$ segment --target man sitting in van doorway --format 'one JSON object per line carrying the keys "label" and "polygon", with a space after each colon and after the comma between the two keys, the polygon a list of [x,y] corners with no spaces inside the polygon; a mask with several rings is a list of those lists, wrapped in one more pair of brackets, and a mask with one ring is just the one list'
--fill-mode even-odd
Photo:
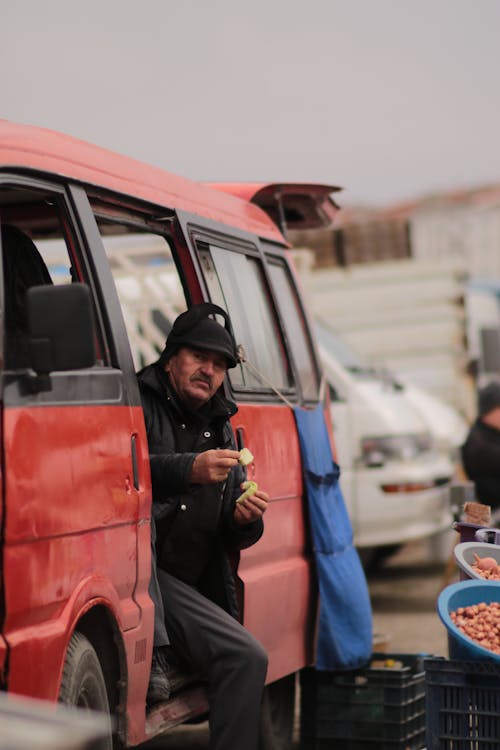
{"label": "man sitting in van doorway", "polygon": [[165,660],[176,659],[205,676],[208,682],[211,746],[220,750],[253,750],[257,749],[260,705],[267,667],[267,655],[256,639],[240,625],[235,583],[228,556],[231,551],[245,548],[255,543],[263,533],[263,517],[269,496],[261,490],[237,505],[244,476],[229,419],[237,410],[236,404],[226,399],[220,390],[227,370],[237,365],[236,346],[231,332],[209,316],[218,313],[228,322],[226,313],[219,307],[207,303],[193,306],[176,319],[159,360],[141,371],[138,376],[143,403],[149,446],[153,493],[153,512],[157,535],[156,547],[157,577],[163,605],[159,602],[153,574],[151,591],[156,613],[154,655],[148,701],[150,705],[164,698],[162,679]]}

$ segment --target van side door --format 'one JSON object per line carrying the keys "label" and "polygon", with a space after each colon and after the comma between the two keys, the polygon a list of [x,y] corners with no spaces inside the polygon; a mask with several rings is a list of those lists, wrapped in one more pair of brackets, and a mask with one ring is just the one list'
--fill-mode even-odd
{"label": "van side door", "polygon": [[[2,235],[4,321],[1,381],[4,483],[3,556],[2,562],[4,609],[2,631],[9,647],[9,691],[55,701],[67,645],[80,617],[96,605],[96,627],[103,637],[113,621],[115,633],[130,631],[146,621],[148,599],[136,599],[137,575],[149,575],[149,564],[142,574],[137,562],[137,538],[140,509],[148,498],[144,480],[148,473],[147,446],[143,458],[139,444],[144,427],[131,359],[119,337],[120,319],[110,319],[113,302],[111,287],[103,294],[100,260],[87,248],[75,200],[82,191],[45,180],[4,174],[0,179],[0,220],[2,228],[12,228]],[[27,286],[43,284],[70,284],[76,281],[87,283],[92,292],[96,335],[97,365],[88,369],[52,373],[46,388],[39,388],[34,380],[25,340],[24,297]],[[38,270],[32,275],[33,258],[37,258]],[[142,586],[147,592],[147,577]]]}

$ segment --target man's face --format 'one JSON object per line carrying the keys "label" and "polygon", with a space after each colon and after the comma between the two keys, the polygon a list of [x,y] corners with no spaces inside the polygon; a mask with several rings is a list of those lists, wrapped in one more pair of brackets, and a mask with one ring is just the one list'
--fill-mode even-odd
{"label": "man's face", "polygon": [[195,412],[211,399],[223,382],[227,369],[227,363],[225,357],[219,353],[190,348],[182,346],[168,361],[165,366],[165,371],[169,374],[171,384],[180,400],[190,409]]}
{"label": "man's face", "polygon": [[481,418],[484,423],[494,428],[495,429],[500,431],[500,407],[496,407],[491,410]]}

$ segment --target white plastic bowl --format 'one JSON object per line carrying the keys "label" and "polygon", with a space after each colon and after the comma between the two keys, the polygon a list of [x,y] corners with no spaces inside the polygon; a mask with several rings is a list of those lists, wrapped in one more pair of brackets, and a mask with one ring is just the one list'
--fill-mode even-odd
{"label": "white plastic bowl", "polygon": [[470,579],[489,580],[482,577],[472,566],[475,561],[474,553],[482,558],[487,557],[493,557],[500,565],[500,545],[481,542],[463,542],[456,545],[454,549],[454,554],[456,562],[461,571]]}

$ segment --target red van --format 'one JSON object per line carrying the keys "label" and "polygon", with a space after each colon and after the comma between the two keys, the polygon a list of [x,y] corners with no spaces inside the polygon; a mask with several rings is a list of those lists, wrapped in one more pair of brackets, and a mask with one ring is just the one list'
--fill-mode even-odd
{"label": "red van", "polygon": [[172,699],[146,715],[145,701],[153,641],[153,610],[149,596],[151,491],[147,442],[135,372],[158,357],[173,317],[192,303],[211,300],[229,311],[237,341],[244,345],[248,364],[230,370],[224,388],[240,407],[233,424],[241,447],[248,446],[255,458],[250,471],[271,496],[263,538],[236,561],[245,626],[261,641],[269,654],[268,719],[279,706],[279,722],[268,721],[269,736],[277,731],[285,741],[291,732],[295,673],[311,662],[316,595],[308,540],[298,440],[291,405],[318,403],[321,377],[316,350],[281,228],[311,227],[331,222],[336,209],[330,186],[204,186],[54,132],[0,121],[0,227],[2,231],[1,426],[1,595],[0,686],[10,692],[102,710],[114,717],[114,732],[103,746],[132,746],[208,710],[203,686],[194,679],[180,681]]}

